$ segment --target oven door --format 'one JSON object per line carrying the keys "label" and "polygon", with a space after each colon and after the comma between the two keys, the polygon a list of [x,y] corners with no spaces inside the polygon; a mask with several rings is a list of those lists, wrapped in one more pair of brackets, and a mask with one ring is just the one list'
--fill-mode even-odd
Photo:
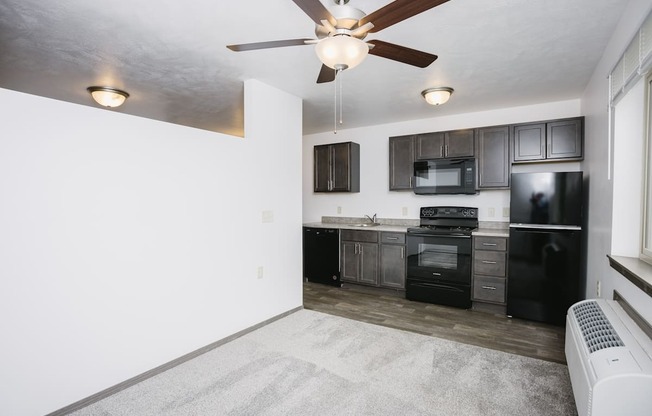
{"label": "oven door", "polygon": [[471,254],[472,244],[470,235],[434,235],[414,233],[407,233],[407,279],[414,278],[422,281],[439,282],[446,282],[464,285],[470,285],[471,279]]}

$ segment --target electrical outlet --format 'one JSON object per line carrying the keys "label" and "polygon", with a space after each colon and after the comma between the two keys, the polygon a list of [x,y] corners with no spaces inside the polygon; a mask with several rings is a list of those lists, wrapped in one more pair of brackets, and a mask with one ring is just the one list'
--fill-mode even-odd
{"label": "electrical outlet", "polygon": [[488,210],[488,216],[492,218],[495,217],[495,209],[494,207],[490,207]]}
{"label": "electrical outlet", "polygon": [[267,210],[262,212],[262,222],[265,223],[270,223],[274,222],[274,216],[273,211],[269,210]]}
{"label": "electrical outlet", "polygon": [[257,278],[262,280],[264,271],[263,266],[258,266],[257,269]]}
{"label": "electrical outlet", "polygon": [[403,216],[407,216],[408,214],[408,208],[406,207],[402,207],[402,214]]}
{"label": "electrical outlet", "polygon": [[596,294],[599,299],[601,296],[601,281],[598,280],[597,283]]}
{"label": "electrical outlet", "polygon": [[337,208],[337,214],[341,214],[342,212],[342,208],[343,207],[339,206]]}
{"label": "electrical outlet", "polygon": [[509,207],[503,207],[503,212],[502,214],[504,218],[508,218],[510,215],[510,211]]}

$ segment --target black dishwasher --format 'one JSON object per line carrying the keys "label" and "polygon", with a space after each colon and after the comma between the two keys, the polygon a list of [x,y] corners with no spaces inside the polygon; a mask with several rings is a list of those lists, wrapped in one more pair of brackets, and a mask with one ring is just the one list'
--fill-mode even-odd
{"label": "black dishwasher", "polygon": [[303,277],[311,282],[326,284],[339,287],[341,286],[340,275],[340,259],[339,257],[340,237],[339,229],[308,227],[303,227]]}

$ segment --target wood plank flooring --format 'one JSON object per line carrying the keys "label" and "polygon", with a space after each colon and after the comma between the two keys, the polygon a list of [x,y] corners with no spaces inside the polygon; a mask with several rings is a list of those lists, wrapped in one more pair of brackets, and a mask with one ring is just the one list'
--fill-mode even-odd
{"label": "wood plank flooring", "polygon": [[488,313],[406,300],[400,292],[384,291],[377,291],[354,285],[345,285],[339,288],[309,282],[305,282],[303,292],[304,308],[360,321],[413,332],[506,352],[565,364],[564,345],[565,328]]}

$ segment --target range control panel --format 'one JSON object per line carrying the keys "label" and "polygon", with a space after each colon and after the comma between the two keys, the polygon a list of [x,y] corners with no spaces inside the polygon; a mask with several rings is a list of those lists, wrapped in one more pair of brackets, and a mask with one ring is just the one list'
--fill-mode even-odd
{"label": "range control panel", "polygon": [[477,218],[478,214],[478,209],[474,207],[422,207],[420,211],[420,218],[467,218],[472,219]]}

